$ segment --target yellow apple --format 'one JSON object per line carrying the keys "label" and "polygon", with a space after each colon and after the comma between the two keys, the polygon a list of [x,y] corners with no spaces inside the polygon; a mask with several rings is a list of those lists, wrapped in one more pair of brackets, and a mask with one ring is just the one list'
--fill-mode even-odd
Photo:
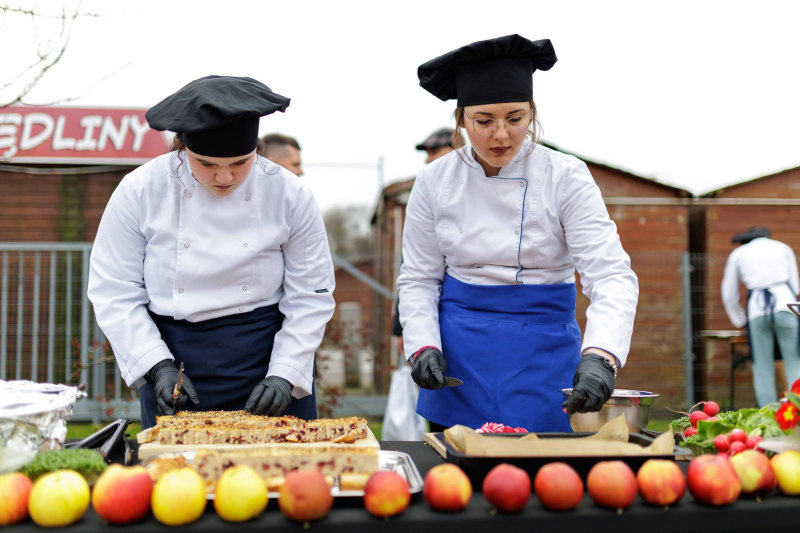
{"label": "yellow apple", "polygon": [[203,479],[192,468],[179,468],[166,473],[157,481],[153,489],[151,505],[153,513],[157,520],[168,526],[177,526],[187,524],[195,521],[203,514],[207,503]]}
{"label": "yellow apple", "polygon": [[268,502],[266,483],[253,468],[245,465],[231,467],[225,470],[217,483],[215,491],[214,507],[218,515],[223,519],[230,522],[243,522],[254,518],[264,510]]}
{"label": "yellow apple", "polygon": [[80,474],[72,470],[58,470],[39,477],[34,483],[29,496],[28,509],[31,517],[36,524],[43,527],[62,527],[73,523],[80,519],[88,508],[90,500],[90,490],[87,482]]}
{"label": "yellow apple", "polygon": [[781,491],[788,495],[800,495],[800,452],[791,450],[780,453],[772,457],[771,463],[778,480],[778,486]]}

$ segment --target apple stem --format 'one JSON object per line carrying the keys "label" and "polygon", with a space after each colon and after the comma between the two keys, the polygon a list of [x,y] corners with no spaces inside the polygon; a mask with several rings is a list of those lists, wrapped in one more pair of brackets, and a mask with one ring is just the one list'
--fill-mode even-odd
{"label": "apple stem", "polygon": [[310,523],[308,522],[304,522],[303,525],[303,529],[310,529]]}
{"label": "apple stem", "polygon": [[490,515],[493,516],[497,514],[498,513],[498,509],[497,507],[493,507],[490,511]]}
{"label": "apple stem", "polygon": [[761,501],[760,494],[759,496],[757,493],[756,498],[757,503],[761,503]]}
{"label": "apple stem", "polygon": [[619,516],[621,516],[623,513],[623,509],[621,508],[617,508],[616,514]]}
{"label": "apple stem", "polygon": [[669,505],[665,505],[664,508],[665,511],[669,510]]}

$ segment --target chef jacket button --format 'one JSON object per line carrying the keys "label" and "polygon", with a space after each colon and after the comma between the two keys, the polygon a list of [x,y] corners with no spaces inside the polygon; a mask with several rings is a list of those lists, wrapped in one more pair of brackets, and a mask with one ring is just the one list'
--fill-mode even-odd
{"label": "chef jacket button", "polygon": [[178,292],[181,293],[185,292],[184,291],[184,289],[180,288]]}
{"label": "chef jacket button", "polygon": [[243,312],[244,310],[244,308],[239,308],[239,312]]}
{"label": "chef jacket button", "polygon": [[184,244],[184,248],[189,248],[189,244]]}
{"label": "chef jacket button", "polygon": [[187,193],[187,197],[190,198],[192,197],[192,194],[191,193]]}
{"label": "chef jacket button", "polygon": [[523,284],[523,282],[521,281],[516,282],[519,284]]}
{"label": "chef jacket button", "polygon": [[250,196],[247,196],[246,199],[246,201],[249,201],[250,200]]}
{"label": "chef jacket button", "polygon": [[244,286],[243,285],[242,290],[246,291],[247,290],[247,286]]}
{"label": "chef jacket button", "polygon": [[520,182],[520,187],[524,187],[525,186],[524,182]]}
{"label": "chef jacket button", "polygon": [[515,233],[515,235],[519,235],[519,230],[516,230]]}
{"label": "chef jacket button", "polygon": [[245,242],[243,246],[245,247],[248,247],[248,244],[246,243]]}
{"label": "chef jacket button", "polygon": [[460,229],[460,233],[463,233],[463,229]]}

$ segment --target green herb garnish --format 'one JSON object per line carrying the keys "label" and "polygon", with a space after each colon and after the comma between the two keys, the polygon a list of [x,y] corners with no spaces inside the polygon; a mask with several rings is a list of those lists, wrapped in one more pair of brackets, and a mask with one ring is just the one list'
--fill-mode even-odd
{"label": "green herb garnish", "polygon": [[101,455],[96,450],[82,449],[65,449],[58,451],[49,451],[39,452],[32,462],[19,469],[33,481],[44,474],[58,470],[65,469],[75,470],[89,482],[93,482],[97,477],[107,466]]}

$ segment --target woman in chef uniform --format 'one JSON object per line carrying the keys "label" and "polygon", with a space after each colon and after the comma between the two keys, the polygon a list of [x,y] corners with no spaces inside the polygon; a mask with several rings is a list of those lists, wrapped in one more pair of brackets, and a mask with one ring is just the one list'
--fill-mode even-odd
{"label": "woman in chef uniform", "polygon": [[[536,109],[533,102],[532,75],[535,70],[549,70],[557,60],[550,40],[533,41],[513,35],[467,45],[419,66],[420,85],[442,100],[457,99],[456,126],[466,133],[472,147],[462,147],[419,171],[407,208],[403,240],[404,261],[398,283],[406,355],[413,361],[412,376],[421,389],[417,412],[430,421],[433,432],[459,423],[474,428],[491,421],[539,432],[571,432],[566,413],[598,411],[613,392],[617,368],[624,365],[628,353],[638,294],[638,282],[599,191],[584,162],[536,143]],[[585,295],[591,300],[583,343],[575,317],[577,268]],[[463,386],[445,387],[445,375],[463,380]],[[570,402],[563,402],[562,389],[574,387]]]}
{"label": "woman in chef uniform", "polygon": [[[140,388],[143,428],[155,425],[155,416],[173,414],[176,407],[209,410],[246,410],[265,415],[289,414],[306,419],[316,418],[313,359],[333,310],[333,268],[322,218],[310,190],[294,174],[257,155],[259,117],[285,110],[290,101],[252,78],[209,76],[194,81],[150,109],[145,116],[153,130],[177,132],[172,151],[140,167],[123,179],[105,209],[92,251],[88,293],[100,325],[112,346],[126,384]],[[180,398],[174,402],[172,396],[182,362],[185,367]]]}

